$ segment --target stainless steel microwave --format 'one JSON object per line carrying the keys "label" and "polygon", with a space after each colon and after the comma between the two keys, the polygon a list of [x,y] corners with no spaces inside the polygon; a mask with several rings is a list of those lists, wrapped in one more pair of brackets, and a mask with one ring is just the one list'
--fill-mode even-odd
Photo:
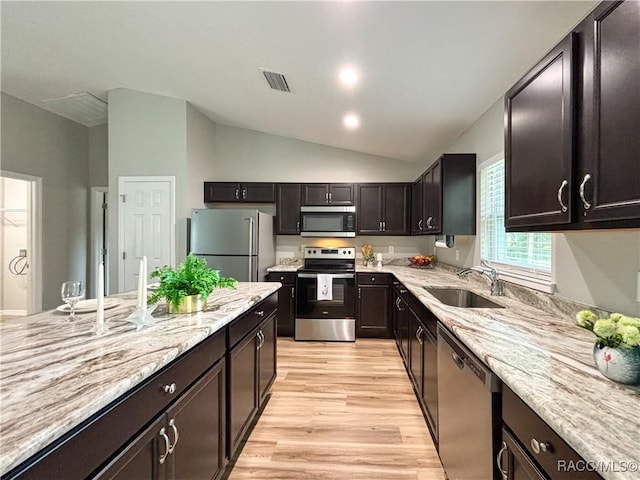
{"label": "stainless steel microwave", "polygon": [[306,237],[355,237],[356,225],[356,219],[355,206],[302,206],[300,216],[300,228],[301,236]]}

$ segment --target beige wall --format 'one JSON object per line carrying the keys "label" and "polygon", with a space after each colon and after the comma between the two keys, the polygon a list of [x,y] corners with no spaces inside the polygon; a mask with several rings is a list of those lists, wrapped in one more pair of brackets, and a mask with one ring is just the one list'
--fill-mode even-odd
{"label": "beige wall", "polygon": [[1,165],[3,170],[30,175],[42,178],[42,206],[43,210],[42,253],[43,309],[53,308],[61,303],[59,288],[62,282],[72,279],[86,280],[87,262],[87,234],[88,132],[86,127],[46,111],[2,92],[1,99],[2,144]]}

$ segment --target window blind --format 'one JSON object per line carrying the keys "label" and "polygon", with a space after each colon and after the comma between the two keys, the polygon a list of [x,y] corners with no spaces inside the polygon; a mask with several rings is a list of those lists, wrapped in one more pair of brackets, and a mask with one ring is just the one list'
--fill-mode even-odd
{"label": "window blind", "polygon": [[543,282],[551,282],[552,252],[552,237],[550,233],[506,233],[504,225],[505,183],[505,163],[502,159],[480,170],[480,233],[481,259],[499,264],[501,272],[530,279],[537,279]]}

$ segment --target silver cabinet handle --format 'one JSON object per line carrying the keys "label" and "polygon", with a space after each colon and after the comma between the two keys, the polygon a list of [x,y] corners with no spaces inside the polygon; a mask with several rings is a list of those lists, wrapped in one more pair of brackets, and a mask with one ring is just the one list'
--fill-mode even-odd
{"label": "silver cabinet handle", "polygon": [[360,288],[358,288],[358,298],[361,299],[362,289]]}
{"label": "silver cabinet handle", "polygon": [[433,228],[432,222],[433,218],[432,216],[429,216],[426,221],[426,225],[429,229]]}
{"label": "silver cabinet handle", "polygon": [[400,310],[399,301],[400,303],[400,297],[397,297],[395,303],[397,309]]}
{"label": "silver cabinet handle", "polygon": [[386,221],[384,221],[382,222],[383,230],[384,231],[386,231]]}
{"label": "silver cabinet handle", "polygon": [[418,342],[422,345],[422,343],[423,343],[421,339],[422,328],[420,325],[417,330],[415,335]]}
{"label": "silver cabinet handle", "polygon": [[292,287],[291,292],[291,297],[292,299],[295,298],[295,287]]}
{"label": "silver cabinet handle", "polygon": [[587,173],[584,177],[582,182],[580,185],[579,190],[579,194],[585,210],[587,210],[591,208],[591,203],[586,200],[585,195],[585,187],[587,182],[591,179],[591,175]]}
{"label": "silver cabinet handle", "polygon": [[284,280],[284,276],[281,276],[280,279],[280,281],[283,281]]}
{"label": "silver cabinet handle", "polygon": [[300,232],[300,221],[298,221],[296,225],[296,231],[299,232]]}
{"label": "silver cabinet handle", "polygon": [[266,339],[264,334],[262,330],[259,331],[261,340],[260,349],[264,344]]}
{"label": "silver cabinet handle", "polygon": [[379,231],[382,231],[382,221],[379,221]]}
{"label": "silver cabinet handle", "polygon": [[329,199],[330,204],[332,200],[332,194],[330,191],[328,195],[330,196],[328,197]]}
{"label": "silver cabinet handle", "polygon": [[530,442],[531,447],[533,451],[537,454],[544,453],[550,450],[550,444],[546,442],[539,442],[536,438],[532,438]]}
{"label": "silver cabinet handle", "polygon": [[564,204],[562,198],[562,194],[564,189],[568,184],[568,182],[565,178],[558,190],[557,195],[557,200],[561,207],[561,210],[564,214],[568,209],[568,207]]}
{"label": "silver cabinet handle", "polygon": [[502,466],[502,459],[504,452],[508,450],[507,444],[503,440],[501,447],[501,448],[497,455],[496,459],[497,467],[500,472],[502,476],[503,480],[507,480],[508,478],[508,470],[503,469]]}
{"label": "silver cabinet handle", "polygon": [[238,200],[239,200],[239,188],[236,188],[235,191],[235,199]]}
{"label": "silver cabinet handle", "polygon": [[167,455],[172,454],[178,442],[179,438],[179,433],[175,423],[175,419],[171,419],[169,423],[169,426],[173,429],[174,435],[174,441],[172,445],[170,445],[167,451]]}
{"label": "silver cabinet handle", "polygon": [[246,199],[247,195],[247,188],[245,187],[243,188],[242,197],[244,199]]}
{"label": "silver cabinet handle", "polygon": [[256,350],[260,350],[261,346],[260,331],[259,331],[255,333],[258,340],[258,344],[256,346]]}
{"label": "silver cabinet handle", "polygon": [[165,461],[170,452],[169,453],[170,446],[170,442],[168,437],[166,434],[166,430],[164,427],[160,430],[159,435],[164,438],[165,446],[165,453],[161,455],[160,454],[159,461],[160,464],[164,464]]}
{"label": "silver cabinet handle", "polygon": [[264,315],[264,311],[262,310],[260,311],[256,311],[255,314],[260,317],[263,317]]}
{"label": "silver cabinet handle", "polygon": [[176,384],[174,383],[170,383],[172,384],[167,384],[163,386],[163,391],[166,393],[171,394],[175,393],[176,389]]}
{"label": "silver cabinet handle", "polygon": [[329,194],[327,193],[325,193],[325,200],[328,204],[329,200]]}
{"label": "silver cabinet handle", "polygon": [[423,219],[420,219],[418,223],[418,228],[419,230],[423,230],[422,222],[423,224]]}
{"label": "silver cabinet handle", "polygon": [[370,280],[371,282],[375,282],[376,281],[376,277],[371,277]]}

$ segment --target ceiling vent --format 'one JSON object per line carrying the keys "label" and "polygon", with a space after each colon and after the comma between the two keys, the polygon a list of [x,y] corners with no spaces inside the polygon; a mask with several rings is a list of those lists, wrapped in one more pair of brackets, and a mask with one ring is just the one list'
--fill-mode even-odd
{"label": "ceiling vent", "polygon": [[87,92],[81,92],[62,97],[43,100],[45,108],[59,115],[86,126],[91,127],[103,124],[107,122],[107,103]]}
{"label": "ceiling vent", "polygon": [[284,74],[278,72],[272,71],[266,69],[260,68],[260,69],[264,76],[271,89],[277,90],[285,92],[291,92],[287,81]]}

